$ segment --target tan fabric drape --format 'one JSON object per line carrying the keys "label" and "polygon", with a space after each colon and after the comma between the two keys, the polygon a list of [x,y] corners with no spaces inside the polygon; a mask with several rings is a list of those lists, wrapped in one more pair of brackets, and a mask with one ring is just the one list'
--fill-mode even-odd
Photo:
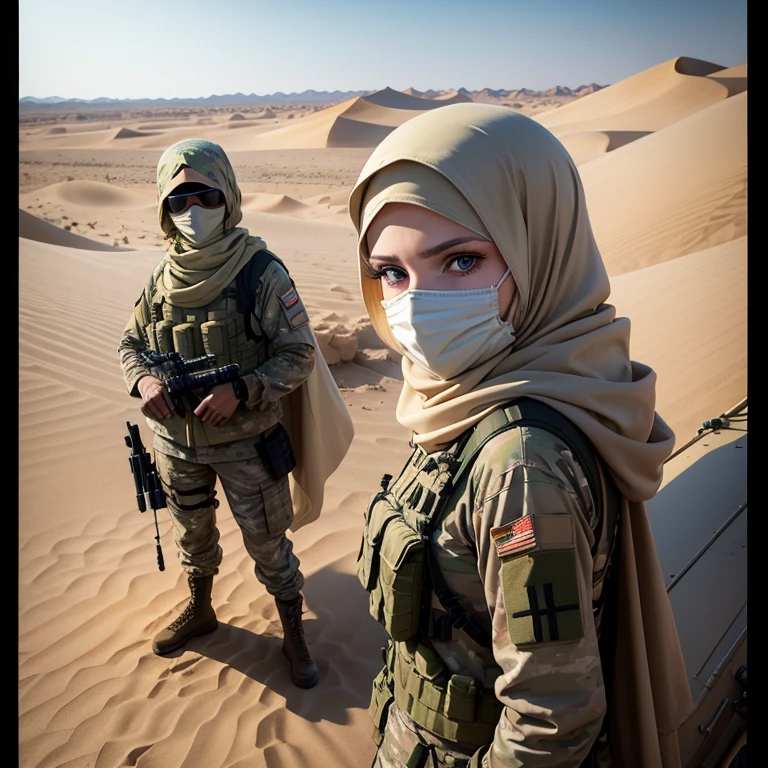
{"label": "tan fabric drape", "polygon": [[[507,351],[447,382],[436,378],[405,356],[402,363],[404,382],[396,413],[399,422],[412,431],[414,441],[430,451],[447,444],[502,403],[523,396],[541,400],[562,412],[589,437],[609,467],[624,498],[620,517],[622,549],[617,620],[618,643],[610,710],[618,765],[628,768],[678,767],[675,732],[693,707],[684,663],[644,504],[660,487],[663,463],[673,450],[674,434],[655,411],[655,372],[629,357],[630,322],[607,303],[611,286],[591,230],[583,189],[575,164],[558,140],[539,123],[503,107],[472,103],[445,106],[413,118],[391,133],[370,155],[349,198],[350,215],[360,237],[358,251],[360,262],[367,256],[365,233],[376,212],[391,201],[422,205],[494,240],[510,269],[518,293],[509,314],[516,331],[516,343]],[[396,348],[382,308],[380,282],[369,279],[360,266],[361,290],[375,329],[384,341]]]}

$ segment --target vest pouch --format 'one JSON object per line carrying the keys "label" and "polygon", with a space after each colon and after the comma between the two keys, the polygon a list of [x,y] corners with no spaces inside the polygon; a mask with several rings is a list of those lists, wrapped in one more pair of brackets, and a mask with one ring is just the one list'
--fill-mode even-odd
{"label": "vest pouch", "polygon": [[392,672],[390,666],[392,662],[392,646],[390,645],[385,656],[385,665],[373,680],[371,699],[368,710],[368,714],[374,724],[373,740],[378,746],[382,741],[390,706],[394,699]]}
{"label": "vest pouch", "polygon": [[159,353],[164,354],[175,351],[173,332],[174,323],[169,320],[161,320],[148,326],[147,333],[150,348]]}
{"label": "vest pouch", "polygon": [[380,550],[379,573],[376,592],[380,591],[383,596],[379,608],[380,614],[379,619],[392,639],[396,641],[403,641],[413,637],[419,630],[420,610],[424,552],[424,546],[421,536],[407,524],[399,515],[389,523],[383,537]]}
{"label": "vest pouch", "polygon": [[211,320],[201,324],[200,329],[204,353],[216,355],[216,366],[223,366],[234,362],[233,353],[237,344],[238,329],[234,316],[229,316],[224,318]]}
{"label": "vest pouch", "polygon": [[479,747],[492,743],[503,707],[492,689],[483,690],[472,677],[452,674],[432,647],[413,642],[397,644],[394,668],[394,688],[397,707],[403,711],[420,726],[443,738]]}
{"label": "vest pouch", "polygon": [[202,339],[196,323],[185,323],[173,326],[173,342],[175,350],[186,360],[190,360],[203,355]]}
{"label": "vest pouch", "polygon": [[[366,511],[360,551],[359,550],[357,572],[359,581],[366,591],[371,592],[375,587],[379,570],[379,552],[384,531],[388,525],[399,513],[392,503],[391,498],[388,494],[377,493],[372,498]],[[372,615],[378,620],[378,613],[371,611]]]}

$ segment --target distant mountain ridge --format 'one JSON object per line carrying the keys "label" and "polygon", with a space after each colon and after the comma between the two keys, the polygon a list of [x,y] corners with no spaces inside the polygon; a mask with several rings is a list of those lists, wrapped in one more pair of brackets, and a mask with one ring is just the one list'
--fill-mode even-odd
{"label": "distant mountain ridge", "polygon": [[[264,104],[317,103],[341,102],[360,96],[365,96],[376,91],[326,91],[306,90],[299,93],[277,93],[263,95],[238,93],[196,98],[150,99],[114,99],[106,97],[91,99],[65,98],[53,96],[43,98],[28,96],[19,99],[19,108],[24,109],[44,107],[75,107],[80,109],[92,107],[201,107],[222,107]],[[482,89],[474,92],[465,88],[421,91],[411,88],[404,90],[407,94],[424,98],[438,98],[457,93],[474,98],[505,98],[571,96],[579,97],[596,91],[608,86],[593,83],[573,89],[560,85],[540,92],[524,88],[518,89]]]}

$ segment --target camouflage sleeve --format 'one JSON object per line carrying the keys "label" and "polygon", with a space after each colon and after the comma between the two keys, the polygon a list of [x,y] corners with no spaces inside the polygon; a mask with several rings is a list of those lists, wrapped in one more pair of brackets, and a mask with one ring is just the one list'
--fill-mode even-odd
{"label": "camouflage sleeve", "polygon": [[544,430],[521,428],[519,454],[477,463],[475,470],[485,474],[477,487],[473,525],[480,572],[493,628],[493,655],[502,672],[495,684],[495,693],[504,706],[492,743],[481,759],[483,768],[580,766],[600,733],[606,707],[596,630],[592,612],[592,533],[587,521],[592,502],[583,474],[565,445]]}
{"label": "camouflage sleeve", "polygon": [[124,330],[118,349],[119,359],[129,394],[134,397],[139,397],[137,386],[139,380],[149,373],[139,357],[139,353],[148,348],[144,330],[149,321],[148,289],[145,289],[136,302],[132,313]]}
{"label": "camouflage sleeve", "polygon": [[265,410],[302,384],[311,373],[315,363],[315,349],[314,340],[307,313],[292,281],[287,273],[277,262],[272,262],[263,275],[254,313],[262,335],[268,339],[269,358],[254,371],[243,376],[249,392],[247,405]]}

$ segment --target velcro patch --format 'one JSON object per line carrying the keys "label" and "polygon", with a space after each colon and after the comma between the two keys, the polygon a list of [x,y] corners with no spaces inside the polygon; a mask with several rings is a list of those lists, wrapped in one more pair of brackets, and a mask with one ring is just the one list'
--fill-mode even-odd
{"label": "velcro patch", "polygon": [[290,321],[293,328],[298,328],[309,323],[309,318],[305,310],[303,308],[302,311],[292,317]]}
{"label": "velcro patch", "polygon": [[490,533],[499,558],[510,557],[534,550],[538,551],[567,549],[571,549],[575,546],[574,537],[574,522],[571,516],[566,514],[529,514],[510,523],[491,529]]}
{"label": "velcro patch", "polygon": [[296,288],[292,288],[280,297],[280,298],[284,306],[289,309],[297,303],[299,302],[299,297],[295,289]]}
{"label": "velcro patch", "polygon": [[293,287],[280,296],[280,301],[284,311],[292,328],[298,328],[309,323],[309,318],[301,300],[295,288]]}
{"label": "velcro patch", "polygon": [[578,641],[584,636],[577,576],[575,550],[568,550],[535,552],[514,558],[507,558],[502,562],[501,577],[510,641],[519,646],[536,645]]}

